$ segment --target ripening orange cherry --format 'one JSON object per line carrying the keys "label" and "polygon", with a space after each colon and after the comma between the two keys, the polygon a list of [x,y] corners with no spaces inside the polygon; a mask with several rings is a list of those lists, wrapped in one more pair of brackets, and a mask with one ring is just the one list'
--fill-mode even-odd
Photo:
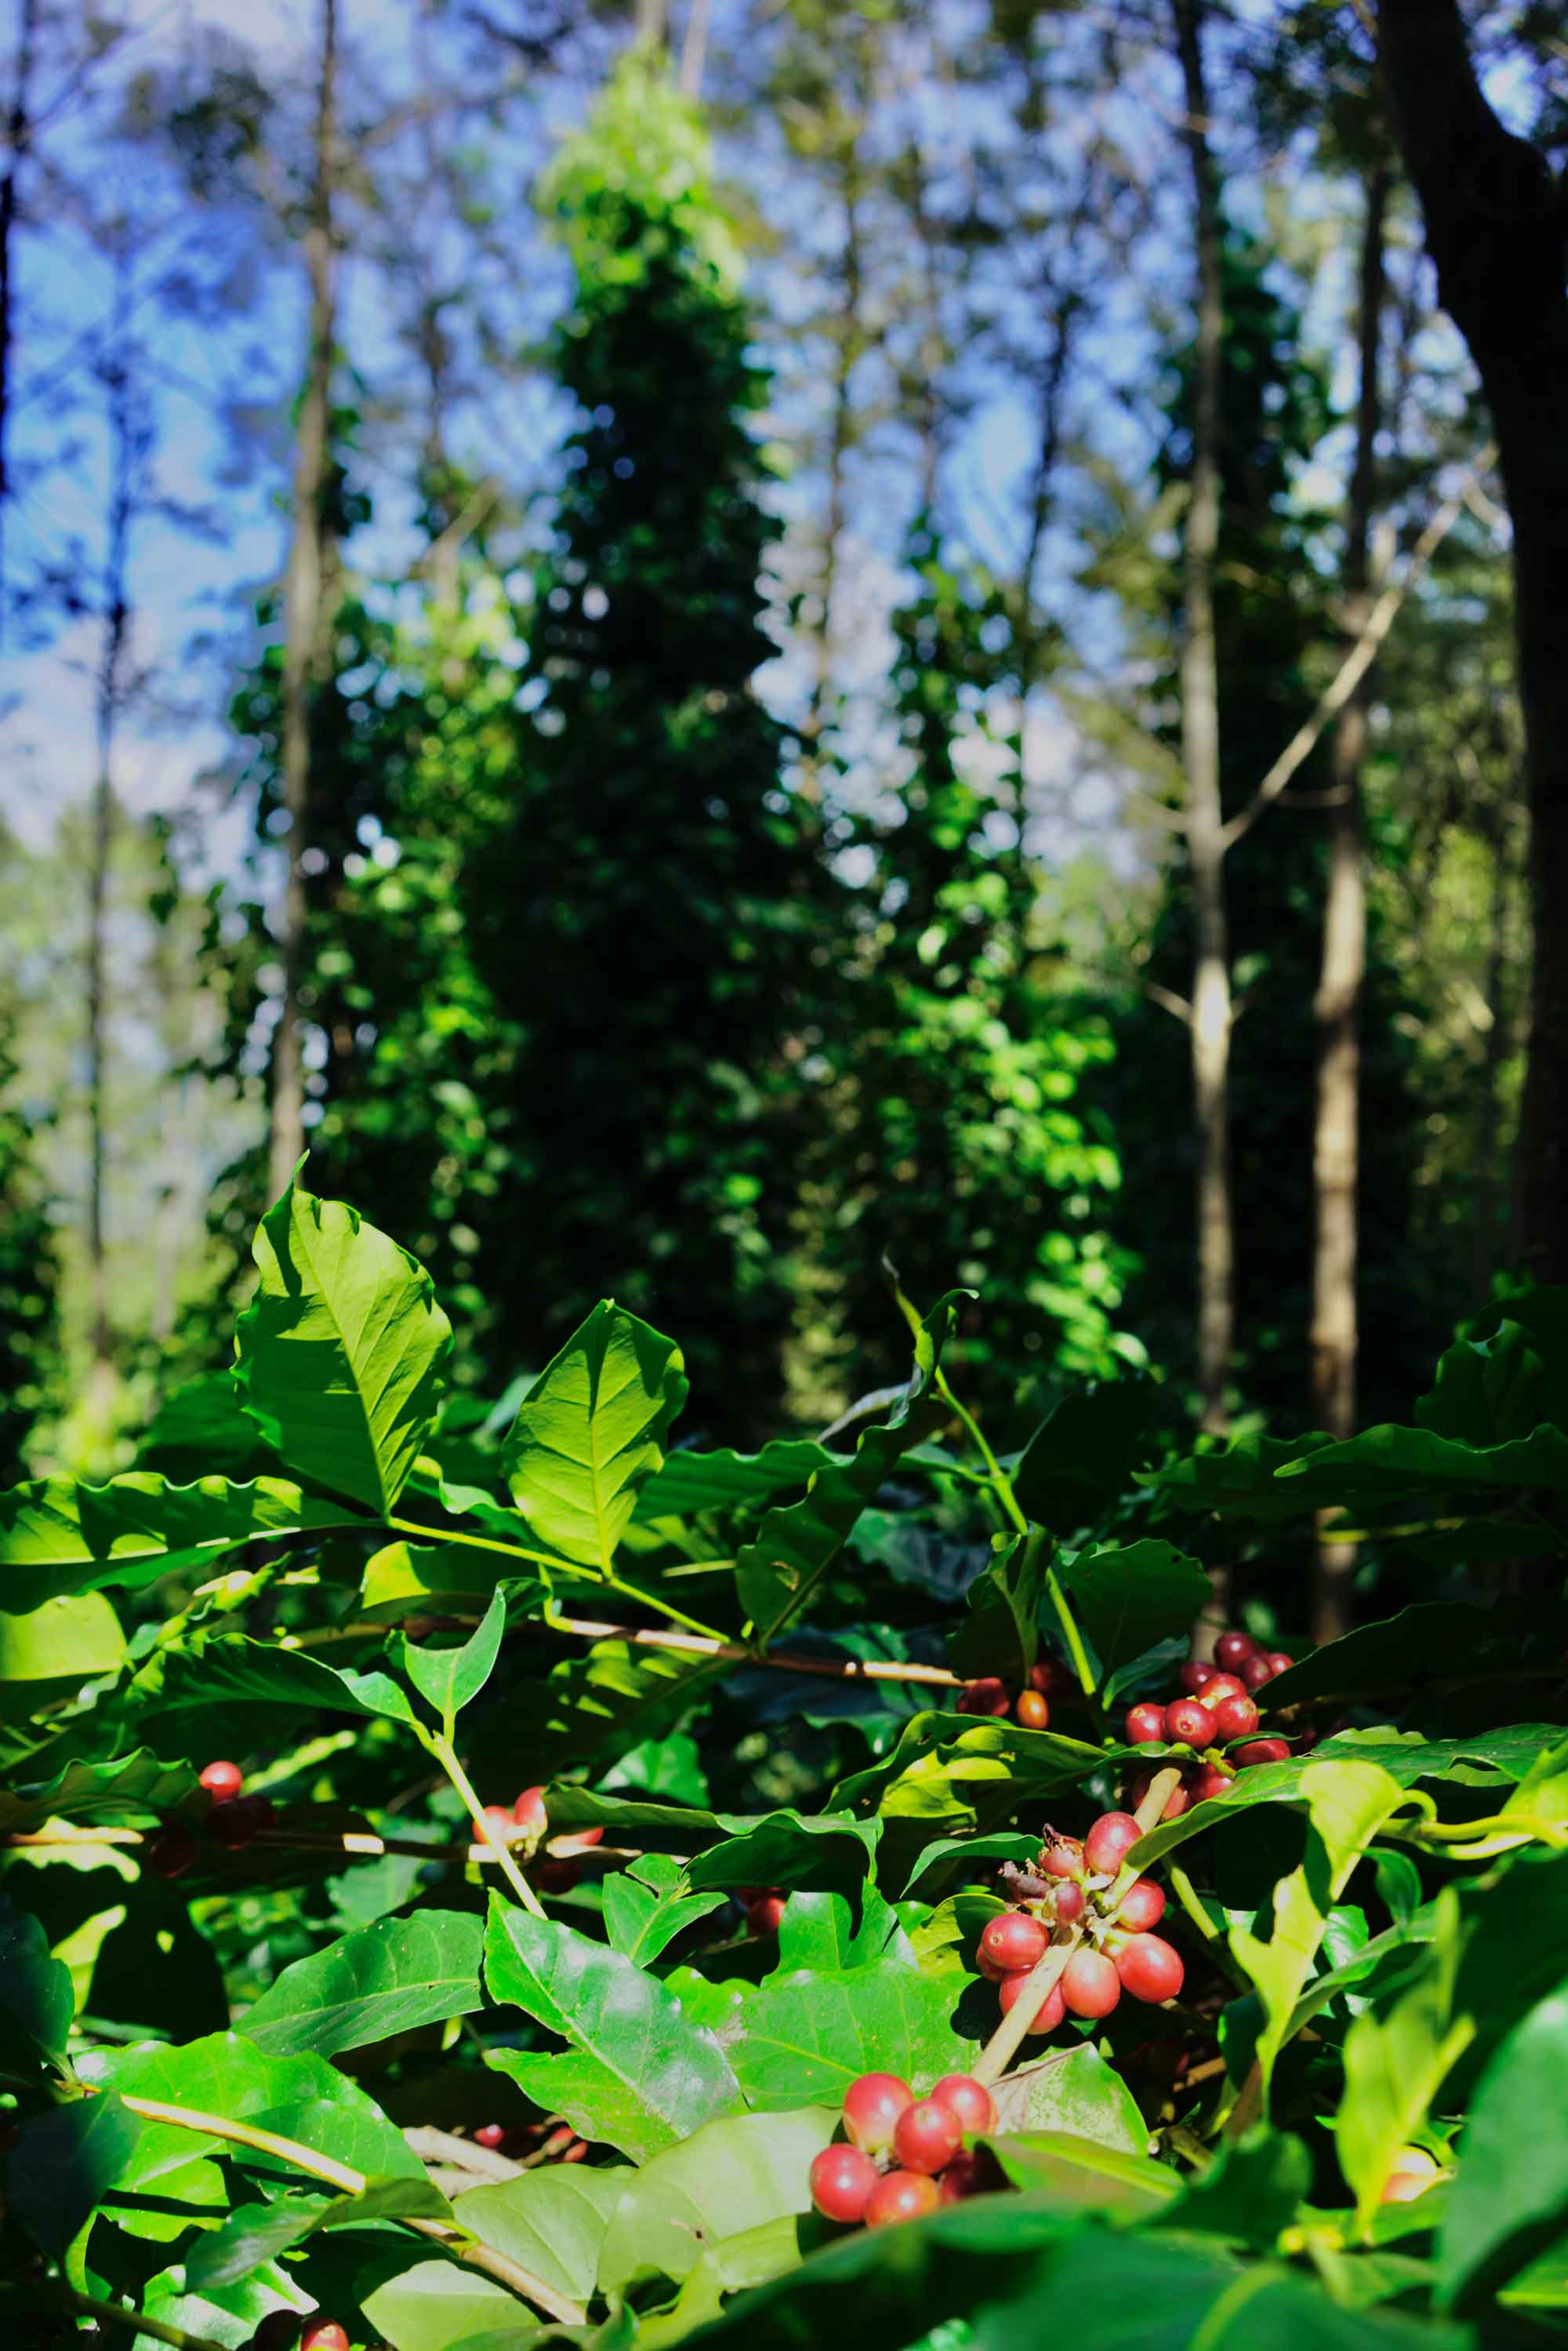
{"label": "ripening orange cherry", "polygon": [[1025,1688],[1014,1702],[1014,1716],[1019,1726],[1043,1731],[1049,1727],[1050,1708],[1046,1697],[1032,1688]]}

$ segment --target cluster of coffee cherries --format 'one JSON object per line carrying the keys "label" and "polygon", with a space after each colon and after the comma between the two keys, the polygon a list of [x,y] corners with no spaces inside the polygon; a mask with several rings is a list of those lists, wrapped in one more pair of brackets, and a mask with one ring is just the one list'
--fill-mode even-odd
{"label": "cluster of coffee cherries", "polygon": [[965,1683],[955,1704],[957,1712],[999,1719],[1010,1715],[1021,1727],[1042,1730],[1050,1726],[1051,1700],[1071,1694],[1072,1685],[1061,1667],[1053,1660],[1041,1660],[1031,1668],[1027,1684],[1015,1696],[999,1677],[987,1676]]}
{"label": "cluster of coffee cherries", "polygon": [[[494,1844],[504,1846],[523,1843],[531,1854],[549,1828],[545,1787],[541,1783],[521,1791],[510,1807],[489,1803],[483,1808],[483,1818]],[[544,1892],[559,1894],[570,1891],[581,1877],[581,1862],[575,1857],[597,1845],[604,1836],[601,1825],[552,1838],[549,1855],[539,1863],[533,1876]]]}
{"label": "cluster of coffee cherries", "polygon": [[[1171,1795],[1162,1817],[1171,1820],[1195,1804],[1227,1793],[1237,1771],[1288,1760],[1291,1750],[1285,1739],[1258,1735],[1260,1718],[1256,1693],[1295,1663],[1285,1652],[1267,1652],[1246,1632],[1233,1628],[1219,1635],[1212,1661],[1192,1657],[1181,1668],[1182,1694],[1166,1705],[1151,1699],[1134,1704],[1125,1718],[1125,1737],[1132,1745],[1160,1743],[1193,1749],[1200,1758]],[[1129,1791],[1130,1801],[1139,1803],[1152,1782],[1152,1772],[1135,1779]],[[1207,1750],[1227,1749],[1223,1760]]]}
{"label": "cluster of coffee cherries", "polygon": [[263,2318],[248,2339],[245,2351],[350,2351],[350,2339],[344,2325],[336,2319],[317,2315],[306,2317],[297,2310],[277,2309]]}
{"label": "cluster of coffee cherries", "polygon": [[875,2229],[923,2215],[977,2191],[977,2158],[964,2142],[996,2126],[996,2113],[988,2089],[969,2075],[949,2075],[937,2082],[928,2096],[917,2098],[907,2082],[894,2074],[874,2072],[857,2077],[844,2095],[842,2121],[845,2139],[822,2149],[810,2167],[810,2189],[815,2209],[828,2220]]}
{"label": "cluster of coffee cherries", "polygon": [[[263,1794],[244,1794],[244,1775],[235,1762],[220,1760],[208,1764],[199,1775],[199,1782],[213,1799],[202,1826],[207,1836],[228,1849],[238,1849],[248,1844],[258,1831],[271,1826],[275,1816],[270,1800]],[[198,1838],[183,1821],[170,1821],[148,1841],[145,1850],[146,1865],[158,1876],[172,1880],[184,1874],[195,1861],[199,1850]]]}
{"label": "cluster of coffee cherries", "polygon": [[1051,1832],[1032,1870],[1006,1867],[998,1880],[1014,1906],[988,1920],[978,1940],[979,1971],[997,1983],[1002,2013],[1007,2014],[1022,1994],[1027,1978],[1050,1949],[1057,1928],[1075,1929],[1080,1937],[1062,1971],[1027,2030],[1032,2034],[1051,2033],[1069,2013],[1086,2019],[1103,2019],[1116,2007],[1124,1993],[1158,2004],[1179,1995],[1186,1973],[1181,1957],[1173,1946],[1151,1931],[1165,1915],[1166,1893],[1155,1880],[1139,1877],[1116,1893],[1124,1857],[1144,1833],[1129,1813],[1108,1813],[1098,1818],[1082,1841]]}

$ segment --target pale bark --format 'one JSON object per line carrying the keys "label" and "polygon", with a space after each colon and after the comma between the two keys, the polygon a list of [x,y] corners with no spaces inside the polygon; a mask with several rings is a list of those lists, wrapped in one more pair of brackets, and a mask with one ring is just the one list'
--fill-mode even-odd
{"label": "pale bark", "polygon": [[[1361,1018],[1366,967],[1366,895],[1361,778],[1367,744],[1372,672],[1368,668],[1339,715],[1333,739],[1328,831],[1328,864],[1317,1015],[1319,1048],[1313,1148],[1314,1224],[1312,1385],[1313,1425],[1343,1439],[1354,1433],[1359,1329],[1357,1294]],[[1375,447],[1382,415],[1379,363],[1385,285],[1385,238],[1390,175],[1381,164],[1368,173],[1361,252],[1358,323],[1359,369],[1355,447],[1347,496],[1343,604],[1345,634],[1353,646],[1365,634],[1372,611],[1371,543],[1376,493]],[[1351,1583],[1358,1558],[1355,1545],[1331,1541],[1320,1521],[1313,1574],[1312,1637],[1320,1644],[1340,1636],[1352,1623]]]}
{"label": "pale bark", "polygon": [[280,1196],[304,1149],[305,1094],[301,1006],[308,911],[305,859],[309,846],[312,706],[321,681],[325,611],[324,585],[330,558],[325,500],[329,478],[331,380],[336,328],[336,260],[333,208],[336,131],[337,0],[323,0],[311,202],[303,244],[309,299],[305,378],[298,417],[290,537],[285,576],[285,641],[281,677],[283,799],[288,821],[286,841],[287,868],[281,917],[280,956],[283,970],[280,1011],[273,1039],[268,1198]]}
{"label": "pale bark", "polygon": [[1197,273],[1197,319],[1193,377],[1190,486],[1185,536],[1183,645],[1181,653],[1182,747],[1186,789],[1186,835],[1194,909],[1195,946],[1189,1027],[1193,1088],[1197,1304],[1197,1368],[1202,1428],[1218,1434],[1227,1428],[1227,1388],[1234,1340],[1234,1222],[1230,1167],[1228,1089],[1233,1011],[1226,903],[1214,575],[1220,524],[1219,423],[1223,321],[1220,211],[1217,168],[1209,145],[1207,102],[1203,64],[1201,0],[1174,0],[1176,45],[1185,93],[1184,137],[1193,174]]}
{"label": "pale bark", "polygon": [[1516,1222],[1519,1256],[1537,1279],[1558,1283],[1568,1274],[1568,433],[1563,432],[1563,386],[1568,383],[1568,183],[1530,143],[1505,131],[1479,87],[1457,0],[1378,0],[1379,57],[1405,161],[1419,197],[1441,300],[1467,340],[1492,413],[1512,528],[1518,661],[1531,815],[1530,893],[1534,935],[1527,1067],[1517,1160]]}

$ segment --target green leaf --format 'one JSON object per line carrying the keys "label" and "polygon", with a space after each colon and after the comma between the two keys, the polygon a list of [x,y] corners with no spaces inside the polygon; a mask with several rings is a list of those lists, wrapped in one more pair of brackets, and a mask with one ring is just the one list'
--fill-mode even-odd
{"label": "green leaf", "polygon": [[540,1540],[571,1561],[608,1573],[643,1484],[662,1467],[664,1439],[688,1391],[678,1346],[612,1301],[602,1301],[559,1351],[521,1405],[504,1447],[503,1461],[516,1502]]}
{"label": "green leaf", "polygon": [[1003,2076],[993,2091],[1000,2129],[1009,2134],[1042,2132],[1089,2141],[1113,2151],[1142,2158],[1146,2153],[1150,2136],[1134,2098],[1122,2077],[1088,2043],[1051,2053]]}
{"label": "green leaf", "polygon": [[181,1482],[216,1472],[235,1480],[277,1473],[282,1466],[241,1404],[238,1384],[229,1369],[189,1378],[163,1398],[138,1446],[134,1468],[160,1472],[172,1480]]}
{"label": "green leaf", "polygon": [[1335,2127],[1338,2159],[1355,2197],[1357,2218],[1364,2231],[1369,2231],[1398,2152],[1425,2120],[1430,2104],[1475,2031],[1471,2019],[1454,2016],[1453,2000],[1459,1946],[1459,1901],[1454,1887],[1441,1892],[1435,1906],[1428,1962],[1418,1979],[1385,2008],[1365,2010],[1354,2019],[1343,2047],[1344,2087]]}
{"label": "green leaf", "polygon": [[1568,1987],[1540,2001],[1504,2041],[1481,2075],[1467,2126],[1458,2176],[1450,2188],[1438,2235],[1437,2262],[1441,2302],[1448,2309],[1474,2310],[1562,2234],[1568,2211],[1568,2135],[1561,2120],[1568,2109]]}
{"label": "green leaf", "polygon": [[1540,1426],[1526,1437],[1489,1445],[1476,1445],[1426,1430],[1386,1424],[1371,1427],[1353,1438],[1325,1445],[1308,1457],[1282,1464],[1276,1474],[1281,1483],[1290,1485],[1311,1507],[1364,1498],[1374,1500],[1411,1491],[1472,1488],[1516,1490],[1535,1488],[1568,1492],[1568,1436],[1556,1427]]}
{"label": "green leaf", "polygon": [[779,1928],[775,1974],[783,1975],[801,1969],[840,1970],[876,1965],[903,1934],[897,1914],[873,1886],[867,1886],[862,1891],[857,1925],[850,1902],[838,1893],[799,1891],[789,1896]]}
{"label": "green leaf", "polygon": [[37,1918],[14,1907],[8,1894],[0,1888],[0,2069],[33,2073],[40,2060],[57,2069],[63,2066],[75,2004],[70,1969],[51,1955],[47,1935]]}
{"label": "green leaf", "polygon": [[1158,1401],[1158,1385],[1149,1378],[1135,1377],[1109,1382],[1092,1382],[1063,1397],[1031,1437],[1013,1474],[1014,1493],[1028,1517],[1061,1537],[1095,1520],[1109,1503],[1126,1492],[1134,1471],[1147,1458],[1150,1447],[1148,1434]]}
{"label": "green leaf", "polygon": [[118,1671],[126,1655],[126,1642],[115,1611],[99,1591],[59,1596],[24,1614],[0,1613],[0,1681],[8,1698],[29,1708],[43,1705],[49,1695],[73,1696],[78,1686],[90,1677]]}
{"label": "green leaf", "polygon": [[863,1430],[852,1458],[815,1472],[801,1501],[768,1510],[755,1540],[739,1552],[736,1572],[740,1604],[764,1646],[789,1617],[800,1613],[834,1561],[861,1513],[893,1470],[901,1454],[936,1427],[947,1410],[931,1386],[953,1322],[958,1293],[949,1293],[936,1305],[916,1333],[915,1364],[907,1388],[885,1423]]}
{"label": "green leaf", "polygon": [[635,2176],[629,2168],[557,2165],[521,2174],[515,2179],[469,2189],[455,2199],[453,2211],[457,2221],[483,2243],[502,2253],[570,2301],[586,2304],[593,2291],[607,2227]]}
{"label": "green leaf", "polygon": [[210,1801],[200,1788],[196,1771],[188,1763],[166,1764],[146,1749],[139,1749],[122,1760],[100,1762],[71,1761],[46,1783],[0,1789],[0,1834],[10,1835],[33,1831],[50,1820],[96,1821],[105,1824],[148,1823],[182,1810],[195,1819],[204,1814]]}
{"label": "green leaf", "polygon": [[28,1614],[57,1596],[117,1585],[136,1589],[174,1570],[201,1568],[225,1552],[257,1539],[361,1523],[360,1514],[342,1503],[307,1494],[288,1480],[265,1478],[239,1486],[214,1475],[178,1487],[153,1471],[129,1472],[96,1487],[60,1478],[37,1480],[0,1493],[0,1604],[8,1613]]}
{"label": "green leaf", "polygon": [[476,2011],[484,2004],[479,1980],[483,1944],[483,1922],[468,1914],[422,1909],[410,1917],[381,1919],[287,1967],[241,2020],[240,2030],[261,2048],[277,2054],[311,2049],[325,2056],[377,2042],[424,2023]]}
{"label": "green leaf", "polygon": [[1148,1476],[1145,1482],[1173,1511],[1279,1523],[1299,1517],[1314,1505],[1314,1498],[1302,1493],[1300,1484],[1279,1479],[1276,1472],[1299,1462],[1312,1460],[1334,1444],[1331,1437],[1316,1432],[1292,1440],[1281,1440],[1250,1431],[1220,1450],[1203,1450]]}
{"label": "green leaf", "polygon": [[1043,1537],[1036,1531],[1009,1542],[995,1563],[977,1579],[965,1598],[968,1614],[948,1644],[952,1670],[970,1677],[992,1673],[1015,1685],[1025,1680],[1036,1659],[1040,1604],[1044,1593],[1048,1550]]}
{"label": "green leaf", "polygon": [[792,1810],[782,1810],[758,1818],[723,1814],[714,1816],[726,1840],[693,1859],[687,1875],[694,1888],[731,1887],[747,1885],[776,1885],[787,1888],[812,1886],[858,1895],[873,1867],[882,1823],[834,1812],[821,1815],[803,1815]]}
{"label": "green leaf", "polygon": [[1209,1580],[1199,1563],[1162,1541],[1145,1539],[1128,1545],[1098,1547],[1058,1561],[1058,1574],[1107,1675],[1166,1638],[1186,1635],[1210,1596]]}
{"label": "green leaf", "polygon": [[724,1906],[727,1896],[720,1893],[688,1895],[681,1891],[683,1874],[679,1865],[665,1855],[648,1855],[626,1870],[611,1874],[602,1884],[603,1916],[611,1945],[638,1967],[647,1967],[686,1927]]}
{"label": "green leaf", "polygon": [[544,2056],[503,2050],[489,2051],[487,2060],[510,2075],[545,2111],[560,2111],[584,2135],[643,2160],[740,2104],[739,2085],[716,2039],[692,2023],[671,1991],[624,1958],[556,1921],[540,1920],[492,1896],[486,1946],[486,1981],[492,1999],[513,2002],[571,2045],[565,2055]]}
{"label": "green leaf", "polygon": [[1464,1889],[1466,1937],[1460,1959],[1455,1998],[1456,2011],[1474,2021],[1475,2039],[1455,2066],[1452,2096],[1461,2103],[1501,2043],[1542,1999],[1555,1991],[1568,1970],[1568,1855],[1523,1852],[1494,1865],[1481,1884]]}
{"label": "green leaf", "polygon": [[278,1705],[313,1709],[323,1708],[413,1722],[413,1708],[400,1685],[382,1673],[338,1670],[303,1649],[252,1639],[227,1631],[220,1625],[155,1650],[129,1683],[126,1695],[131,1705],[159,1715],[231,1703]]}
{"label": "green leaf", "polygon": [[262,1220],[253,1249],[261,1279],[256,1295],[235,1324],[236,1371],[245,1407],[291,1471],[380,1515],[392,1510],[432,1426],[453,1337],[428,1276],[413,1258],[344,1204],[320,1201],[294,1183]]}
{"label": "green leaf", "polygon": [[1006,1861],[1020,1864],[1035,1859],[1041,1846],[1040,1835],[1020,1831],[1005,1830],[972,1837],[941,1837],[929,1842],[919,1853],[904,1885],[904,1896],[912,1896],[927,1873],[941,1866],[949,1874],[970,1877],[977,1874],[990,1875],[988,1870],[977,1873],[976,1865]]}
{"label": "green leaf", "polygon": [[1259,1992],[1266,2019],[1255,2052],[1266,2095],[1273,2065],[1289,2031],[1291,2015],[1313,1970],[1328,1915],[1376,1834],[1403,1801],[1404,1791],[1388,1774],[1369,1764],[1324,1762],[1319,1758],[1301,1773],[1301,1787],[1310,1823],[1308,1851],[1304,1861],[1275,1885],[1270,1935],[1266,1941],[1240,1925],[1230,1929],[1230,1949]]}
{"label": "green leaf", "polygon": [[361,2310],[377,2335],[398,2351],[450,2351],[451,2346],[498,2332],[518,2346],[543,2334],[543,2326],[531,2325],[528,2310],[510,2294],[469,2268],[442,2260],[422,2260],[365,2294]]}
{"label": "green leaf", "polygon": [[812,2104],[841,2104],[844,2091],[858,2074],[872,2070],[891,2071],[925,2088],[946,2074],[967,2071],[976,2046],[955,2032],[951,2021],[953,1995],[950,1978],[924,1976],[901,1959],[869,1967],[777,1974],[744,1997],[739,2009],[740,2036],[730,2047],[730,2060],[750,2105],[770,2112]]}
{"label": "green leaf", "polygon": [[1012,2187],[1047,2193],[1055,2201],[1130,2220],[1152,2218],[1179,2195],[1179,2185],[1172,2170],[1141,2154],[1113,2149],[1070,2133],[1034,2129],[1027,2133],[988,2136],[984,2142]]}
{"label": "green leaf", "polygon": [[505,1594],[498,1590],[493,1594],[479,1627],[467,1641],[453,1647],[425,1646],[398,1637],[394,1656],[402,1671],[449,1727],[453,1717],[484,1689],[498,1656],[507,1618]]}
{"label": "green leaf", "polygon": [[711,1451],[678,1449],[668,1456],[638,1494],[635,1515],[640,1521],[686,1517],[701,1511],[743,1510],[790,1487],[803,1485],[818,1470],[837,1466],[842,1459],[815,1439],[774,1439],[755,1454],[743,1455],[727,1448]]}
{"label": "green leaf", "polygon": [[470,1731],[477,1766],[492,1755],[496,1770],[511,1781],[550,1780],[573,1762],[618,1755],[665,1733],[731,1668],[722,1660],[697,1658],[620,1638],[597,1642],[588,1653],[560,1661],[541,1683],[530,1686],[527,1709],[492,1710],[492,1719]]}
{"label": "green leaf", "polygon": [[[177,2048],[150,2044],[126,2049],[89,2051],[78,2064],[83,2077],[121,2093],[258,2126],[323,2152],[369,2177],[423,2177],[423,2168],[396,2128],[366,2093],[321,2056],[311,2052],[273,2055],[239,2032],[216,2032]],[[251,2160],[236,2149],[235,2160]]]}
{"label": "green leaf", "polygon": [[1272,2251],[1310,2191],[1312,2176],[1312,2153],[1300,2137],[1259,2126],[1239,2141],[1222,2143],[1207,2168],[1184,2183],[1181,2199],[1160,2216],[1155,2225],[1211,2235],[1258,2252]]}
{"label": "green leaf", "polygon": [[78,2099],[34,2117],[26,2125],[9,2158],[5,2173],[5,2202],[9,2211],[47,2254],[60,2259],[106,2193],[125,2172],[143,2126],[114,2095]]}
{"label": "green leaf", "polygon": [[428,2179],[411,2177],[370,2182],[362,2194],[334,2197],[288,2195],[269,2203],[235,2206],[217,2231],[201,2236],[186,2254],[185,2281],[193,2291],[208,2292],[240,2282],[319,2230],[363,2224],[379,2220],[413,2217],[449,2220],[453,2213],[444,2198]]}
{"label": "green leaf", "polygon": [[1559,1603],[1500,1599],[1484,1605],[1468,1603],[1421,1603],[1404,1608],[1392,1617],[1359,1627],[1312,1653],[1267,1686],[1269,1709],[1309,1700],[1344,1705],[1418,1685],[1428,1677],[1450,1675],[1460,1659],[1467,1673],[1514,1667],[1532,1656],[1543,1664],[1557,1664],[1568,1636],[1568,1610]]}
{"label": "green leaf", "polygon": [[597,2279],[601,2292],[615,2296],[649,2276],[685,2280],[709,2250],[733,2237],[810,2210],[810,2170],[813,2158],[831,2141],[839,2115],[827,2107],[808,2107],[787,2116],[752,2115],[714,2122],[654,2158],[628,2180],[604,2236]]}

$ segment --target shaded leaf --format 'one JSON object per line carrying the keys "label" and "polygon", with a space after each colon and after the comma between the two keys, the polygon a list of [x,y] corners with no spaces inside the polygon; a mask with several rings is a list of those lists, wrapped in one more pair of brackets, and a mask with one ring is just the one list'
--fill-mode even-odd
{"label": "shaded leaf", "polygon": [[750,2115],[714,2122],[629,2177],[603,2239],[598,2281],[601,2291],[615,2295],[647,2276],[684,2280],[713,2247],[773,2221],[802,2215],[810,2210],[810,2168],[813,2157],[831,2141],[839,2116],[827,2107],[808,2107],[789,2115]]}
{"label": "shaded leaf", "polygon": [[607,2227],[634,2175],[629,2168],[557,2165],[520,2174],[517,2179],[468,2189],[455,2200],[454,2217],[482,2242],[497,2250],[571,2301],[586,2304],[593,2291]]}
{"label": "shaded leaf", "polygon": [[1000,2130],[1009,2134],[1043,2132],[1088,2140],[1113,2151],[1142,2157],[1146,2151],[1150,2137],[1136,2102],[1124,2079],[1088,2043],[1051,2053],[1005,2075],[993,2090]]}
{"label": "shaded leaf", "polygon": [[241,2021],[240,2030],[261,2048],[277,2054],[311,2049],[323,2056],[389,2038],[420,2024],[476,2011],[483,2005],[480,1978],[484,1929],[479,1918],[466,1914],[422,1909],[408,1917],[381,1919],[348,1935],[286,1968]]}
{"label": "shaded leaf", "polygon": [[1108,1675],[1163,1640],[1187,1634],[1211,1595],[1207,1575],[1197,1562],[1162,1541],[1145,1539],[1127,1545],[1099,1547],[1057,1561],[1058,1572],[1072,1606],[1097,1653],[1103,1671]]}
{"label": "shaded leaf", "polygon": [[37,1480],[0,1493],[0,1605],[16,1614],[34,1611],[54,1597],[116,1585],[137,1589],[173,1570],[199,1567],[253,1540],[362,1523],[361,1515],[346,1504],[307,1493],[289,1480],[264,1477],[242,1485],[214,1475],[177,1487],[157,1473],[138,1470],[93,1487],[59,1478]]}
{"label": "shaded leaf", "polygon": [[1148,1458],[1150,1431],[1159,1395],[1156,1384],[1143,1376],[1090,1383],[1063,1397],[1030,1438],[1013,1473],[1014,1492],[1029,1518],[1061,1537],[1098,1518],[1107,1504],[1125,1492],[1133,1473]]}

